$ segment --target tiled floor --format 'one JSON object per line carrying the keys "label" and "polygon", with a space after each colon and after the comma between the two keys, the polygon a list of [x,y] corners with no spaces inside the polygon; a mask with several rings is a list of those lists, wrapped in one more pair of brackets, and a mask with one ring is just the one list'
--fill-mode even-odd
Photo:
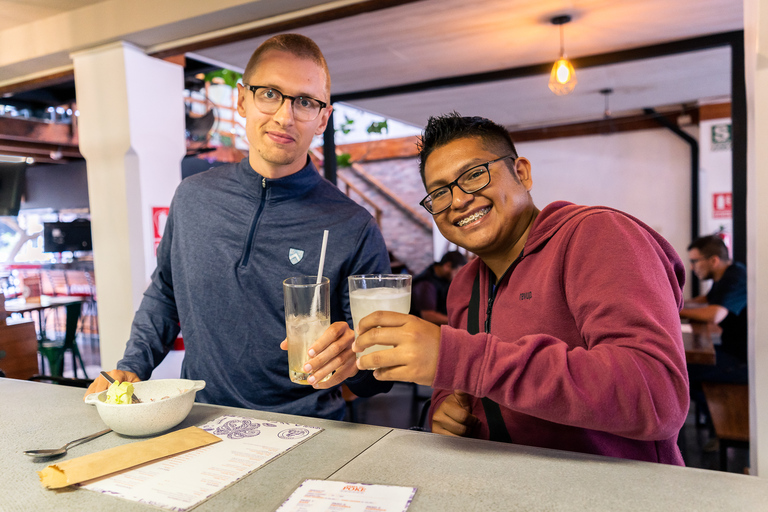
{"label": "tiled floor", "polygon": [[[421,414],[425,403],[431,395],[431,388],[404,383],[395,383],[392,390],[388,393],[368,398],[358,398],[348,405],[346,420],[369,424],[405,429],[419,426]],[[679,436],[678,442],[687,466],[698,468],[715,470],[719,469],[719,451],[712,444],[713,435],[709,428],[696,426],[691,411]],[[101,369],[98,351],[92,348],[88,335],[78,337],[78,344],[85,364],[88,377],[95,378]],[[172,351],[153,373],[153,378],[178,378],[184,351]],[[749,453],[747,449],[728,449],[728,472],[742,473],[749,464]],[[65,359],[64,377],[73,377],[71,358],[68,353]],[[82,371],[78,370],[78,376],[82,379]]]}

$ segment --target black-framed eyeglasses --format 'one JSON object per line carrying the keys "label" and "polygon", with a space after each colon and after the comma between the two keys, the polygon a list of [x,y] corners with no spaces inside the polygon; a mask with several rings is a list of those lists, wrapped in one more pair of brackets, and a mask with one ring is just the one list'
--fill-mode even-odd
{"label": "black-framed eyeglasses", "polygon": [[316,119],[322,109],[327,107],[327,103],[308,96],[291,96],[283,94],[281,91],[273,87],[255,85],[243,84],[243,87],[253,92],[255,106],[263,113],[269,115],[275,114],[282,106],[286,99],[290,100],[293,113],[296,120],[301,121],[312,121]]}
{"label": "black-framed eyeglasses", "polygon": [[460,174],[457,179],[446,185],[438,188],[428,194],[419,204],[423,206],[430,214],[436,215],[449,208],[453,200],[452,194],[454,186],[458,186],[464,193],[470,194],[478,192],[487,186],[491,180],[489,168],[490,164],[509,158],[517,159],[516,155],[508,155],[497,159],[478,165],[467,170]]}

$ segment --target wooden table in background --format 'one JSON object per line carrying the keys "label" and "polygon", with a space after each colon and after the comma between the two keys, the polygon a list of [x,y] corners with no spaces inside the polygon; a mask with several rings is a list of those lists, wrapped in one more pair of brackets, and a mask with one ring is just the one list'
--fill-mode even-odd
{"label": "wooden table in background", "polygon": [[39,326],[38,338],[41,343],[48,339],[46,332],[46,321],[43,313],[46,309],[60,307],[78,303],[83,301],[82,297],[64,296],[51,297],[42,295],[40,303],[31,302],[27,302],[22,298],[12,299],[5,301],[5,308],[8,314],[15,313],[23,314],[29,312],[37,311],[39,316],[38,320]]}
{"label": "wooden table in background", "polygon": [[[37,312],[38,320],[37,330],[38,350],[41,354],[40,361],[40,374],[46,374],[45,363],[46,359],[45,348],[58,342],[54,339],[48,338],[46,329],[47,323],[45,312],[48,308],[66,307],[83,302],[83,297],[63,296],[42,296],[40,302],[27,302],[22,298],[5,301],[5,309],[7,313],[27,313]],[[63,350],[60,357],[55,358],[55,363],[49,359],[51,375],[60,376],[63,369]],[[77,368],[75,362],[75,357],[79,358],[86,378],[85,368],[77,348],[76,342],[74,338],[70,341],[74,344],[72,348],[73,354],[73,369],[77,378]],[[64,345],[66,351],[68,341],[65,336]],[[80,315],[79,307],[75,314]]]}
{"label": "wooden table in background", "polygon": [[717,327],[707,323],[699,322],[690,322],[691,332],[683,332],[683,340],[685,349],[686,361],[689,364],[716,365],[716,357],[714,345],[714,338],[718,338],[719,334]]}

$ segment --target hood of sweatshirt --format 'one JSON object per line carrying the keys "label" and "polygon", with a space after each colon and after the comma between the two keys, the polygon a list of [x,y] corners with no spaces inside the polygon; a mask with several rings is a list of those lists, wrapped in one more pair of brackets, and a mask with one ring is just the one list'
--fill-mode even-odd
{"label": "hood of sweatshirt", "polygon": [[613,208],[602,206],[586,206],[578,205],[565,201],[554,201],[541,210],[534,223],[523,250],[523,255],[526,256],[539,250],[567,223],[576,218],[584,218],[590,215],[607,212],[613,212],[624,216],[630,219],[647,232],[660,246],[669,261],[673,263],[677,280],[682,289],[685,281],[685,268],[679,256],[670,243],[654,230],[640,220],[624,212]]}

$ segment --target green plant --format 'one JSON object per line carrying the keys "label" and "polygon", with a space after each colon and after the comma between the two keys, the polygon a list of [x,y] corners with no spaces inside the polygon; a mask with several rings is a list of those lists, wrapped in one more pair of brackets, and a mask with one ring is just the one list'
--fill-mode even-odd
{"label": "green plant", "polygon": [[383,130],[388,133],[388,121],[385,119],[384,121],[376,122],[372,122],[370,126],[366,129],[368,133],[376,133],[381,134]]}
{"label": "green plant", "polygon": [[351,154],[349,153],[341,153],[343,154],[338,154],[336,158],[337,162],[337,167],[350,167],[351,165]]}
{"label": "green plant", "polygon": [[240,73],[225,69],[219,69],[221,70],[212,71],[205,74],[204,81],[214,83],[223,83],[234,89],[237,85],[238,81],[242,78],[242,74]]}
{"label": "green plant", "polygon": [[354,120],[345,115],[345,121],[341,124],[339,129],[341,130],[343,134],[347,134],[352,131],[352,125],[354,124]]}

